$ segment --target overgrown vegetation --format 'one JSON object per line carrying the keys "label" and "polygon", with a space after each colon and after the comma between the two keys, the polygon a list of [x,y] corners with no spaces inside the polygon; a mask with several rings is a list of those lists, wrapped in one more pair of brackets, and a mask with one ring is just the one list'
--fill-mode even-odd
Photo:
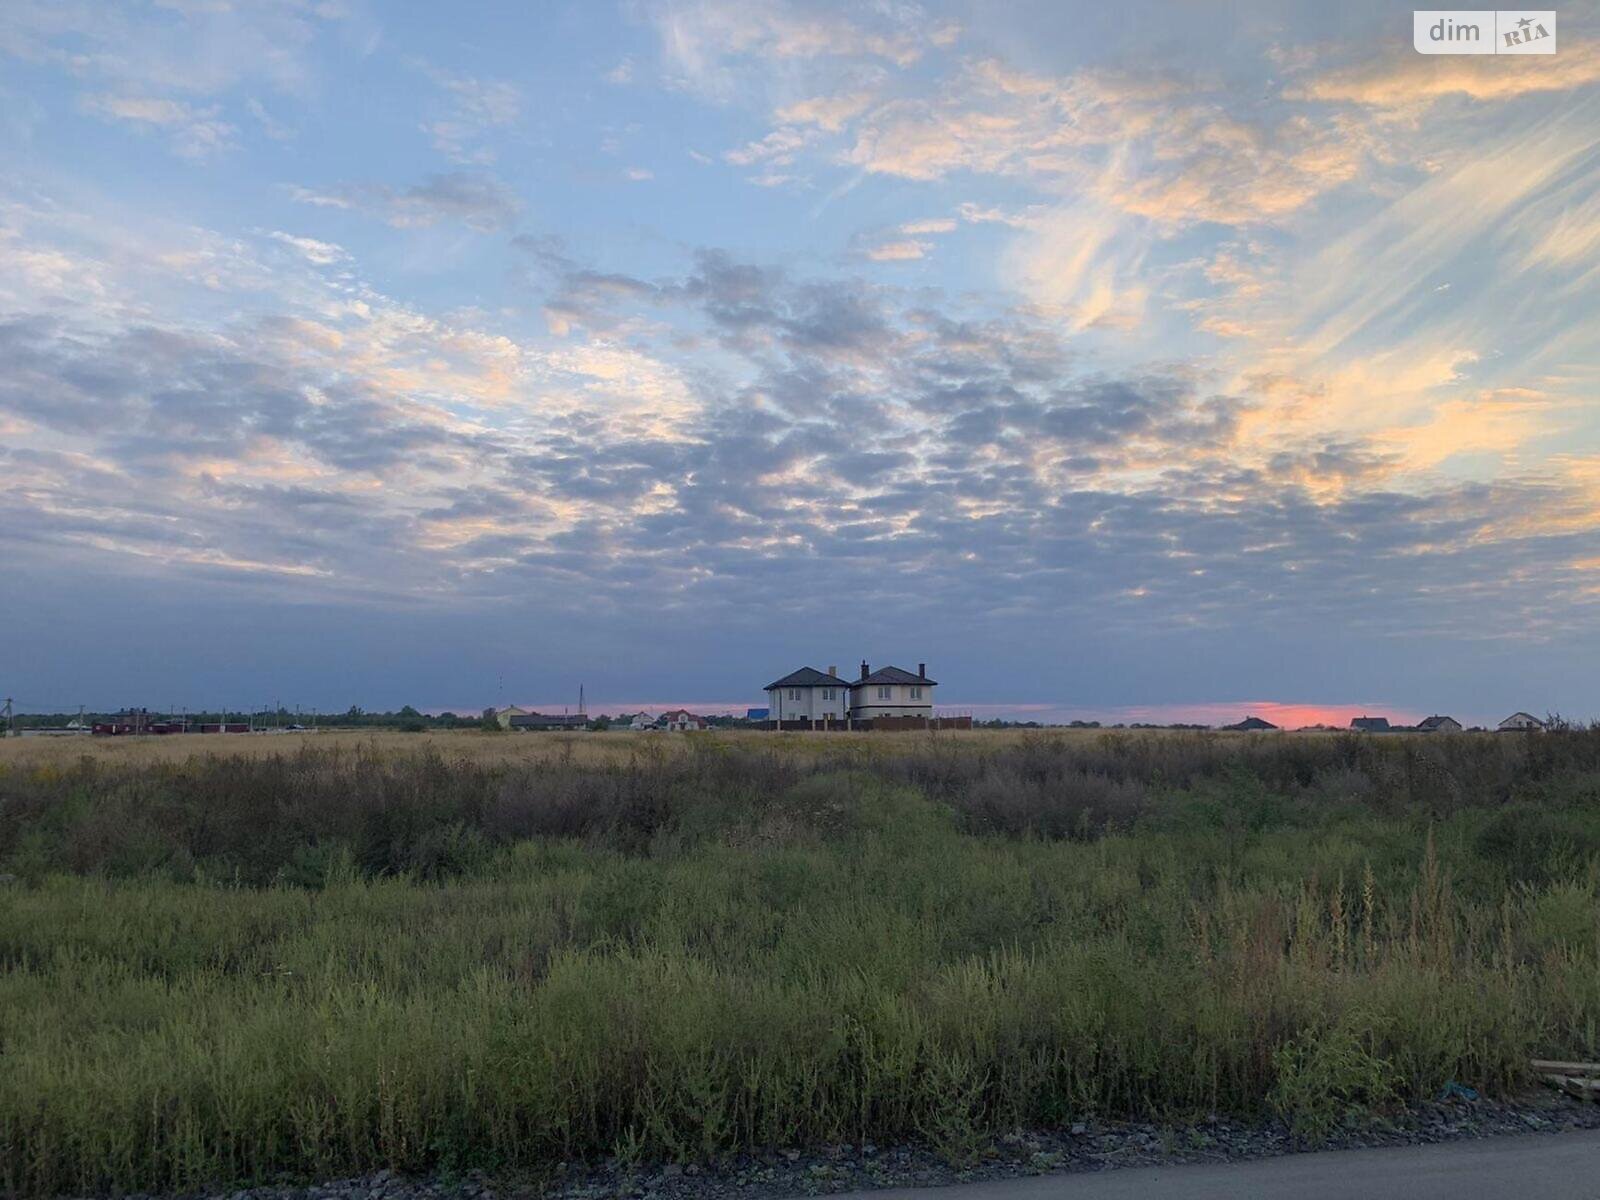
{"label": "overgrown vegetation", "polygon": [[31,1194],[184,1187],[223,1180],[441,1166],[518,1170],[583,1156],[711,1157],[744,1147],[916,1137],[965,1160],[996,1130],[1104,1115],[1181,1119],[1212,1111],[1276,1114],[1309,1139],[1369,1106],[1429,1095],[1452,1079],[1497,1092],[1519,1085],[1528,1056],[1593,1057],[1600,1052],[1600,731],[1563,731],[1543,736],[1400,738],[1126,735],[930,738],[704,737],[683,752],[641,739],[619,761],[591,762],[566,749],[532,763],[349,748],[166,762],[37,761],[0,769],[0,958],[0,1187]]}

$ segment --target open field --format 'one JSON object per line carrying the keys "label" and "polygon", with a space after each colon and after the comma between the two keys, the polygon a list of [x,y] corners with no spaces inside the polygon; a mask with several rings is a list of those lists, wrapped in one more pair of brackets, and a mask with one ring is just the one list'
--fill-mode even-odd
{"label": "open field", "polygon": [[[303,747],[375,750],[383,755],[436,751],[455,761],[490,764],[527,764],[554,760],[601,764],[624,764],[641,754],[679,755],[709,739],[729,747],[780,751],[787,756],[883,755],[937,739],[940,745],[953,748],[966,743],[983,750],[1047,736],[1056,741],[1094,740],[1102,736],[1162,736],[1162,731],[1052,730],[1046,735],[1037,731],[1003,730],[873,733],[776,733],[751,730],[721,731],[690,736],[653,731],[490,733],[479,730],[431,730],[414,733],[391,730],[325,730],[299,733],[118,737],[71,736],[0,739],[0,762],[21,766],[56,765],[86,756],[103,763],[181,762],[196,756],[269,756],[295,752]],[[1283,735],[1321,737],[1327,734]]]}
{"label": "open field", "polygon": [[1430,1095],[1452,1079],[1498,1093],[1525,1083],[1528,1057],[1593,1058],[1600,1052],[1600,732],[1388,738],[1132,734],[866,736],[386,735],[0,743],[0,945],[0,1188],[29,1194],[167,1188],[273,1176],[354,1174],[381,1166],[538,1171],[553,1161],[614,1155],[699,1160],[747,1147],[913,1139],[962,1161],[996,1130],[1106,1117],[1273,1113],[1313,1138],[1359,1109]]}

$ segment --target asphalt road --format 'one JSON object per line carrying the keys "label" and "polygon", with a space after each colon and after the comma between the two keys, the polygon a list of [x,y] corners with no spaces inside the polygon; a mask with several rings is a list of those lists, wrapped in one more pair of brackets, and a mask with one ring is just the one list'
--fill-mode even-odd
{"label": "asphalt road", "polygon": [[1367,1150],[1309,1153],[1243,1163],[1119,1169],[1089,1174],[1067,1174],[932,1188],[900,1189],[855,1194],[850,1200],[1155,1200],[1535,1200],[1600,1200],[1600,1130],[1489,1139],[1444,1144]]}

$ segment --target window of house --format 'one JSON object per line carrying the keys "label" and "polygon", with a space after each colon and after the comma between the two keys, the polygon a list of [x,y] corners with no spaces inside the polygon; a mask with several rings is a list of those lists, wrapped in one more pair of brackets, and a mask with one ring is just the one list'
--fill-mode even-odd
{"label": "window of house", "polygon": [[800,697],[799,690],[798,688],[793,688],[789,690],[789,699],[793,701],[798,701]]}
{"label": "window of house", "polygon": [[824,700],[832,701],[835,697],[835,689],[829,688],[826,688],[822,690]]}
{"label": "window of house", "polygon": [[912,687],[910,691],[911,699],[916,700],[920,700],[922,697],[922,687]]}
{"label": "window of house", "polygon": [[888,700],[890,697],[890,688],[886,686],[881,686],[877,688],[877,698],[881,700]]}

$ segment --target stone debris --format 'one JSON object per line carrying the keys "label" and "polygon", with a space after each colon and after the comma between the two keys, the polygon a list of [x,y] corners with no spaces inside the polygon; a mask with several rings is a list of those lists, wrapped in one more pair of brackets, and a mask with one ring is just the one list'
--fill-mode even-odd
{"label": "stone debris", "polygon": [[[1280,1123],[1248,1124],[1210,1115],[1201,1124],[1172,1126],[1093,1119],[1071,1120],[1058,1129],[1017,1130],[997,1135],[964,1162],[952,1163],[927,1146],[836,1146],[735,1155],[710,1163],[629,1164],[613,1158],[597,1164],[557,1163],[544,1178],[495,1178],[473,1173],[410,1178],[385,1170],[362,1177],[307,1185],[284,1184],[222,1189],[181,1200],[731,1200],[774,1200],[885,1188],[909,1187],[1154,1165],[1231,1162],[1273,1157],[1309,1149],[1357,1149],[1600,1128],[1600,1106],[1548,1091],[1511,1101],[1453,1099],[1349,1124],[1316,1147],[1299,1142]],[[132,1196],[124,1200],[180,1200],[176,1197]]]}

